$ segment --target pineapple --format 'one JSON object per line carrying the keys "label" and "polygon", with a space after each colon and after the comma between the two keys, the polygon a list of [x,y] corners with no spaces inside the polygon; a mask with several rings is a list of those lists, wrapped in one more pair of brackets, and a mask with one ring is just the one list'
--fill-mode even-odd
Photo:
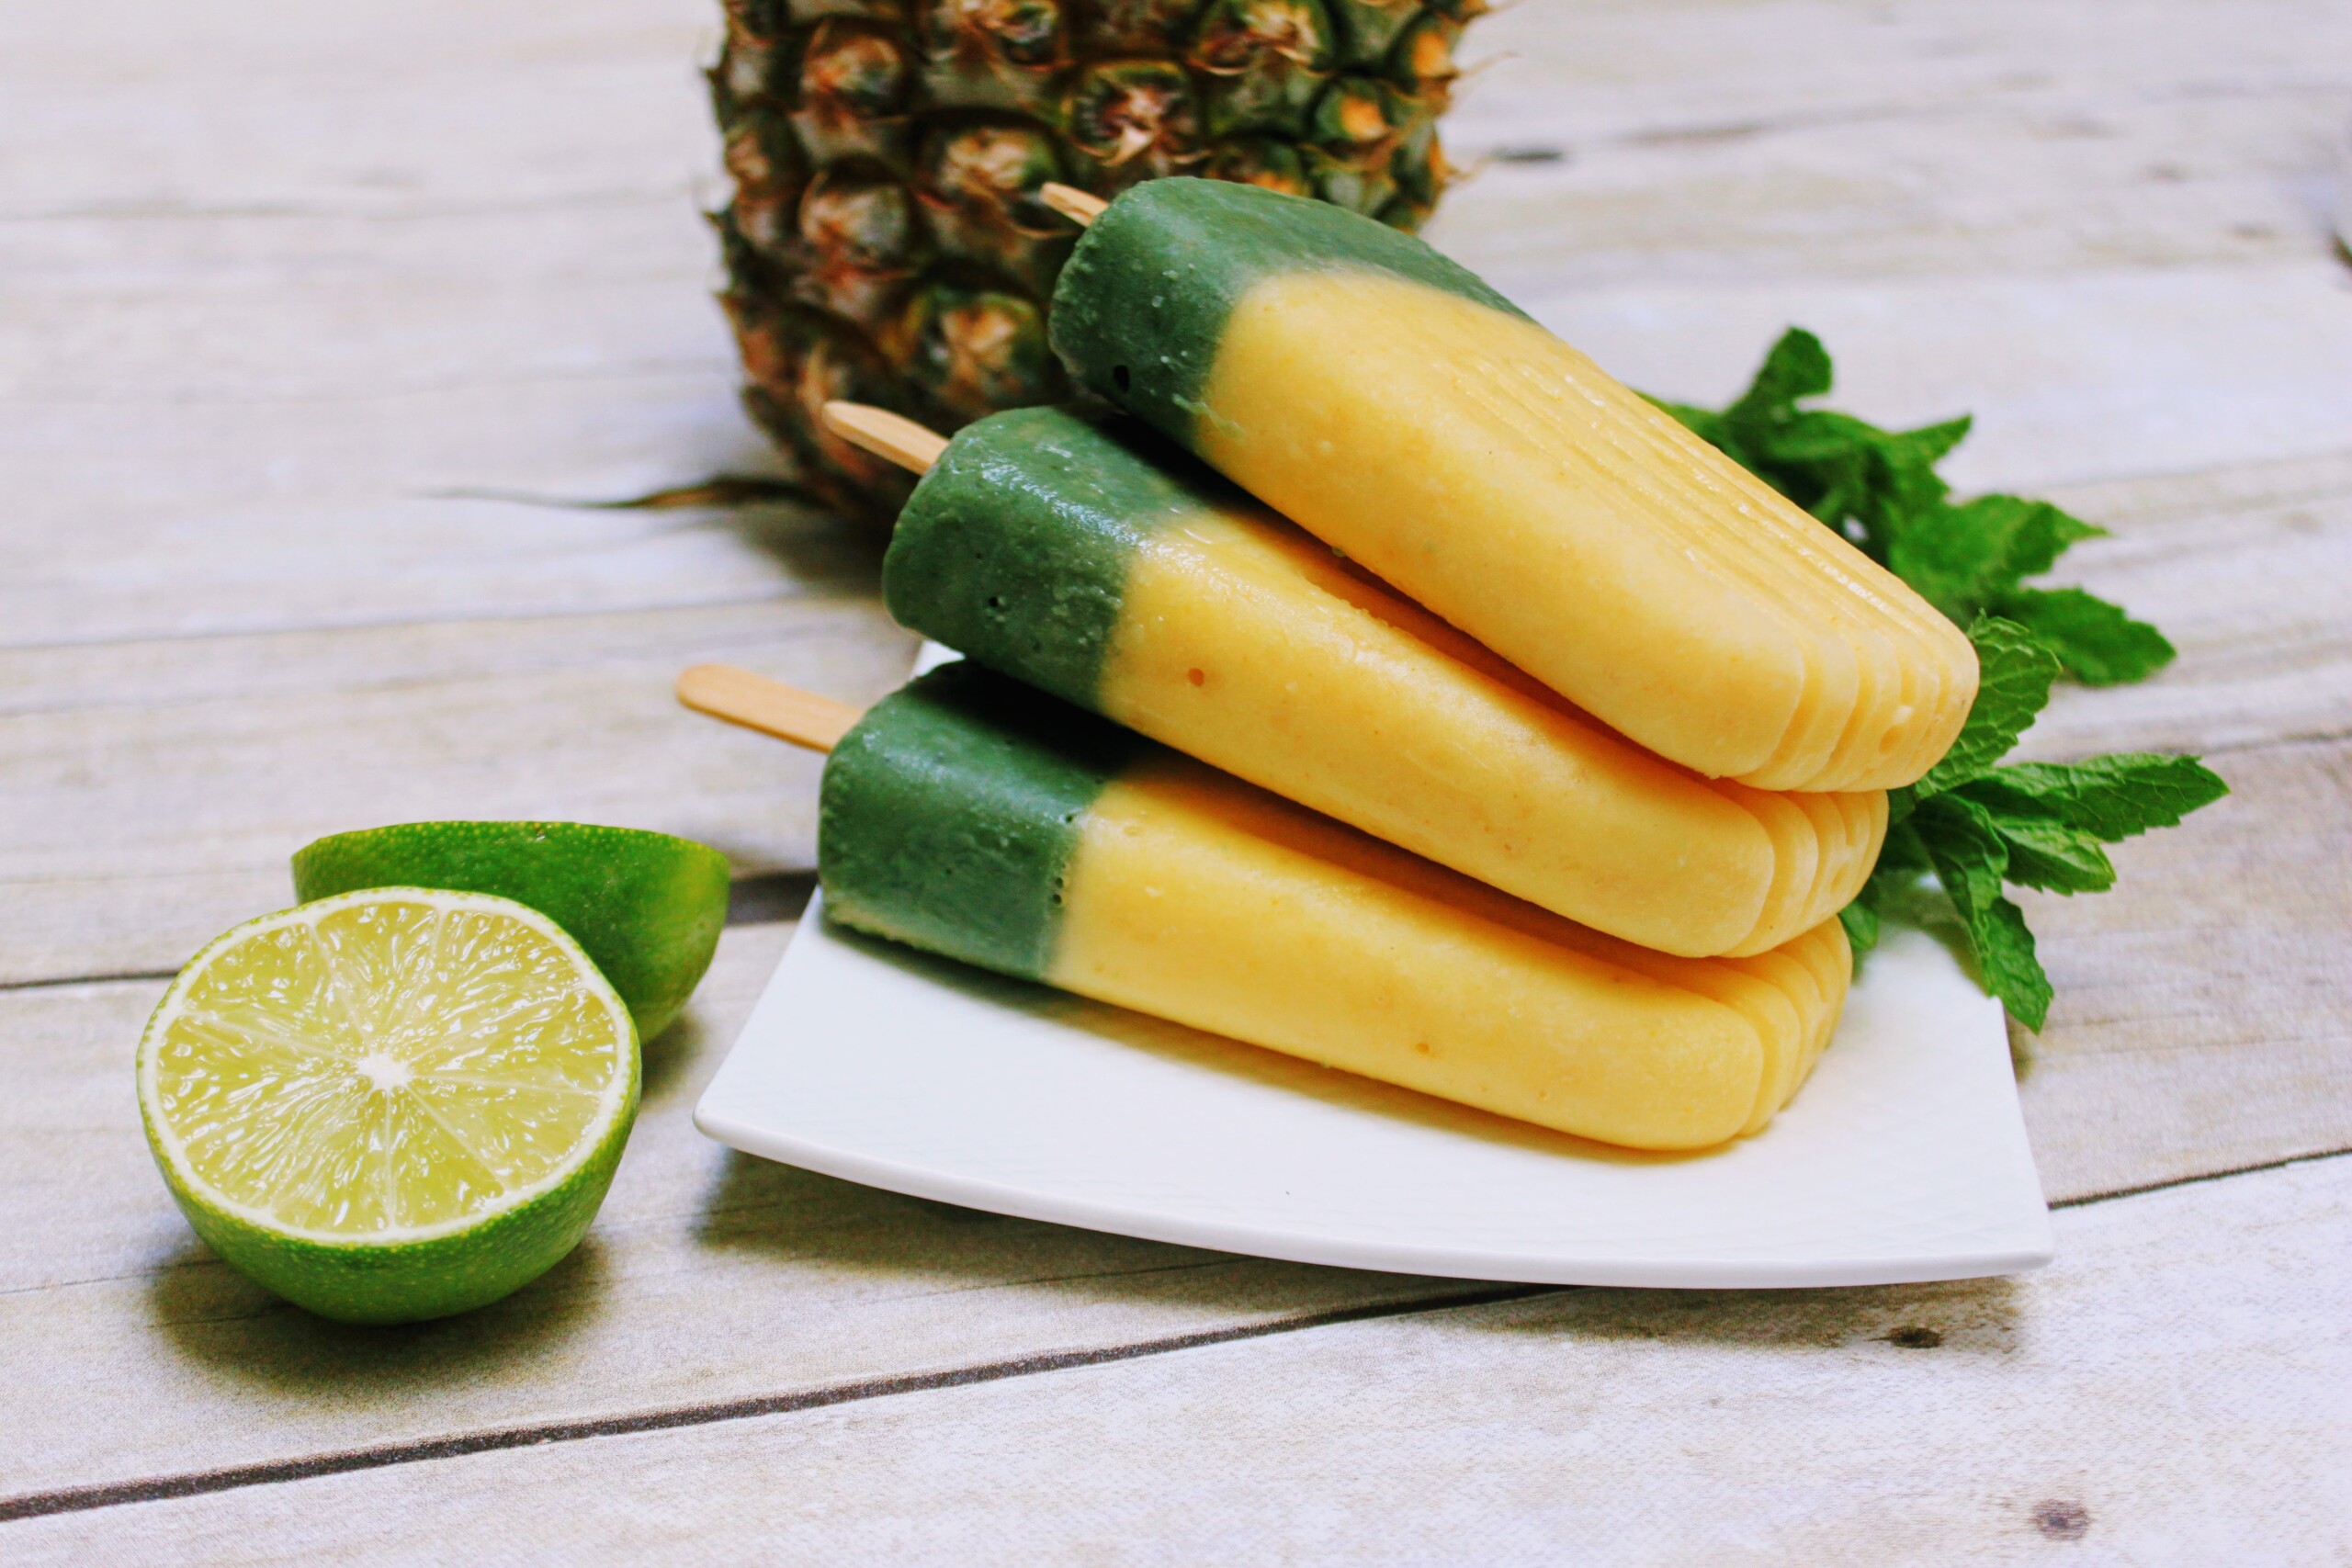
{"label": "pineapple", "polygon": [[1182,172],[1248,182],[1332,201],[1409,230],[1430,213],[1448,175],[1434,128],[1451,93],[1454,42],[1487,0],[727,0],[727,41],[709,76],[734,197],[717,216],[729,281],[722,298],[741,349],[747,410],[776,441],[794,484],[842,511],[890,516],[909,487],[905,476],[824,432],[816,411],[836,397],[876,403],[946,430],[995,410],[1057,400],[1069,391],[1046,341],[1044,303],[1076,235],[1036,195],[1046,181],[1064,181],[1108,197],[1140,180]]}

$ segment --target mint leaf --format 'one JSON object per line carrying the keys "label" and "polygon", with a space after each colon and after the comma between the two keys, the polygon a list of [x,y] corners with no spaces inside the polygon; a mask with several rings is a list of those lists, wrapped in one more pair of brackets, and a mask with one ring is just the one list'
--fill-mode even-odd
{"label": "mint leaf", "polygon": [[1993,596],[2015,585],[2017,575],[2008,565],[2032,516],[2028,505],[2007,496],[1986,496],[1959,506],[1945,506],[1896,534],[1890,543],[1886,565],[1951,620],[1966,625]]}
{"label": "mint leaf", "polygon": [[[2018,885],[2067,895],[2105,891],[2114,884],[2115,871],[2096,837],[2051,816],[1986,807],[1986,815],[2004,842],[2007,858],[2006,879]],[[1963,785],[1960,796],[1980,805],[1971,785]]]}
{"label": "mint leaf", "polygon": [[1980,911],[1963,912],[1973,953],[1987,989],[2003,1002],[2009,1013],[2033,1032],[2043,1027],[2054,991],[2038,956],[2036,942],[2018,906],[2003,897]]}
{"label": "mint leaf", "polygon": [[2106,536],[2109,531],[2073,516],[2051,502],[1990,493],[1965,503],[1965,508],[1990,508],[2022,511],[2012,532],[2006,569],[2012,580],[2045,573],[2053,568],[2058,558],[2074,544],[2088,538]]}
{"label": "mint leaf", "polygon": [[1838,918],[1845,930],[1852,952],[1857,959],[1873,950],[1879,940],[1883,921],[1872,902],[1859,896],[1839,911]]}
{"label": "mint leaf", "polygon": [[1772,347],[1747,389],[1722,412],[1665,402],[1657,405],[1894,571],[1956,623],[1966,626],[1983,612],[2002,615],[2068,643],[2060,649],[2067,672],[2096,684],[2134,679],[2159,667],[2170,650],[2143,624],[2081,589],[2064,590],[2065,603],[2046,605],[2033,600],[2023,581],[2051,571],[2068,547],[2103,532],[2047,502],[1994,494],[1954,505],[1935,467],[1968,433],[1972,422],[1963,417],[1909,431],[1890,431],[1845,413],[1799,406],[1832,389],[1834,367],[1816,336],[1792,326]]}
{"label": "mint leaf", "polygon": [[2040,1029],[2052,996],[2021,911],[2002,891],[2010,883],[2066,894],[2105,890],[2116,876],[2101,844],[2165,825],[2227,793],[2226,784],[2193,759],[2130,753],[2070,764],[2000,764],[2048,701],[2052,682],[2062,673],[2094,686],[2140,680],[2171,661],[2175,649],[2156,629],[2081,588],[2030,588],[2074,544],[2104,532],[2048,502],[1996,493],[1955,503],[1936,466],[1970,430],[1966,417],[1898,433],[1844,413],[1801,406],[1832,389],[1834,367],[1817,337],[1792,327],[1774,344],[1747,391],[1721,412],[1662,402],[1658,406],[1893,571],[1969,634],[1978,651],[1981,686],[1961,735],[1939,766],[1912,786],[1889,792],[1889,831],[1878,866],[1840,918],[1858,957],[1876,945],[1887,920],[1931,919],[1941,903],[1919,886],[1931,869],[1959,918],[1985,984],[2020,1021]]}
{"label": "mint leaf", "polygon": [[2056,657],[2023,626],[1988,615],[1969,627],[1969,637],[1977,649],[1980,668],[1979,689],[1961,733],[1939,763],[1912,788],[1923,801],[1989,771],[2012,748],[2045,705],[2060,667]]}
{"label": "mint leaf", "polygon": [[[1899,816],[1892,818],[1879,860],[1859,894],[1839,915],[1857,959],[1876,946],[1883,924],[1931,868],[1928,852],[1917,830]],[[1907,814],[1911,795],[1905,790],[1891,792],[1891,805],[1899,801]]]}
{"label": "mint leaf", "polygon": [[1787,417],[1800,400],[1826,393],[1834,383],[1831,359],[1818,337],[1804,329],[1790,327],[1771,347],[1747,389],[1724,412],[1726,420],[1735,426],[1771,422]]}
{"label": "mint leaf", "polygon": [[1957,505],[1940,503],[1917,512],[1891,536],[1886,564],[1950,618],[1962,625],[2017,593],[2021,578],[2048,570],[2059,554],[2076,541],[2105,532],[2044,502],[1992,493]]}
{"label": "mint leaf", "polygon": [[2020,911],[2002,892],[2009,863],[2007,845],[1984,807],[1956,795],[1923,800],[1913,816],[1938,877],[1960,917],[1984,984],[2020,1021],[2038,1031],[2045,1019],[2052,992]]}
{"label": "mint leaf", "polygon": [[2088,685],[2100,686],[2132,682],[2145,678],[2172,660],[2177,650],[2154,626],[2131,618],[2121,607],[2078,588],[2046,590],[2012,588],[1997,596],[1989,606],[1996,613],[2027,626],[2059,656],[2066,673]]}
{"label": "mint leaf", "polygon": [[1984,808],[1960,796],[1945,796],[1921,802],[1912,819],[1936,875],[1965,919],[1970,909],[1984,907],[2000,898],[2007,864],[2007,848]]}
{"label": "mint leaf", "polygon": [[2156,753],[2116,753],[2069,764],[2030,763],[2000,766],[1966,786],[1969,795],[2002,809],[2041,809],[2100,840],[2111,843],[2155,828],[2175,826],[2188,814],[2229,794],[2227,783],[2194,758]]}

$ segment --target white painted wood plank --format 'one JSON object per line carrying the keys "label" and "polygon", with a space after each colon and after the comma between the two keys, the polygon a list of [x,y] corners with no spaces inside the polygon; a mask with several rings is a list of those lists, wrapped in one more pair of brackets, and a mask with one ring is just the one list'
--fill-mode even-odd
{"label": "white painted wood plank", "polygon": [[[456,815],[597,816],[709,838],[751,872],[811,864],[814,761],[675,712],[665,694],[674,668],[703,658],[729,657],[852,701],[869,701],[898,680],[909,644],[868,600],[824,597],[601,615],[0,650],[0,871],[19,895],[0,908],[0,981],[164,969],[212,933],[281,896],[284,856],[315,834],[406,818]],[[2044,757],[2133,748],[2225,749],[2352,730],[2352,458],[2337,457],[2048,492],[2116,534],[2077,548],[2056,581],[2083,581],[2164,626],[2184,650],[2177,665],[2144,686],[2063,690],[2030,748]],[[845,585],[870,580],[872,556],[842,543],[832,560]],[[2279,817],[2248,816],[2245,833],[2258,838]],[[2308,806],[2331,821],[2324,794]]]}
{"label": "white painted wood plank", "polygon": [[2316,257],[2325,252],[2329,152],[2352,107],[2352,22],[2343,7],[2305,0],[2213,6],[2190,0],[2117,0],[2097,5],[2024,0],[1914,0],[1889,5],[1622,1],[1519,6],[1479,24],[1462,52],[1500,58],[1464,86],[1445,134],[1458,162],[1509,149],[1560,150],[1558,162],[1497,164],[1451,198],[1432,234],[1510,290],[1544,285],[2006,273]]}
{"label": "white painted wood plank", "polygon": [[708,290],[716,255],[698,199],[714,193],[715,138],[695,65],[716,35],[718,10],[695,0],[594,0],[556,12],[364,3],[327,19],[299,5],[243,3],[197,8],[103,4],[0,61],[0,258],[10,282],[0,299],[0,465],[11,473],[12,513],[0,536],[0,642],[23,643],[724,602],[839,581],[837,526],[763,513],[748,529],[706,514],[566,512],[452,497],[451,491],[515,491],[550,499],[612,500],[769,462],[734,406],[734,354]]}
{"label": "white painted wood plank", "polygon": [[741,874],[813,865],[816,757],[685,712],[671,694],[676,671],[701,660],[727,659],[859,705],[871,702],[903,680],[913,641],[863,596],[673,611],[445,623],[0,651],[0,983],[171,970],[217,931],[288,900],[288,856],[314,836],[395,821],[459,818],[577,818],[679,832],[723,849]]}
{"label": "white painted wood plank", "polygon": [[0,1526],[18,1561],[403,1562],[424,1541],[491,1542],[515,1563],[810,1560],[846,1563],[1739,1562],[1882,1565],[2016,1562],[2335,1564],[2352,1540],[2352,1342],[2340,1304],[2352,1287],[2352,1160],[2339,1159],[2115,1201],[2060,1215],[2058,1263],[2024,1281],[1774,1294],[1574,1292],[1502,1305],[1330,1326],[1100,1366],[678,1430],[560,1443]]}
{"label": "white painted wood plank", "polygon": [[2047,1192],[2057,1198],[2107,1192],[2352,1145],[2352,887],[2334,870],[2352,861],[2352,741],[2274,746],[2213,759],[2235,793],[2175,829],[2116,847],[2119,886],[2098,897],[2020,896],[2057,994],[2044,1033],[2020,1044],[2022,1098],[2030,1136]]}
{"label": "white painted wood plank", "polygon": [[579,0],[558,9],[436,0],[348,0],[330,13],[289,0],[219,0],[197,8],[150,0],[98,0],[67,14],[13,16],[13,48],[0,58],[0,107],[14,155],[0,169],[0,214],[11,220],[77,212],[108,215],[232,213],[265,219],[321,210],[386,219],[462,207],[490,208],[536,194],[544,205],[609,200],[677,177],[676,152],[706,128],[693,69],[721,30],[715,11],[700,0]]}
{"label": "white painted wood plank", "polygon": [[[394,1335],[339,1330],[275,1303],[209,1258],[187,1233],[149,1168],[125,1079],[130,1045],[160,985],[120,984],[0,992],[0,1033],[10,1041],[18,1091],[0,1105],[0,1373],[17,1394],[12,1438],[0,1442],[0,1494],[119,1481],[457,1431],[633,1414],[707,1399],[752,1397],[987,1358],[1006,1344],[1023,1354],[1209,1329],[1422,1290],[1419,1283],[1265,1265],[948,1212],[729,1155],[691,1130],[687,1112],[780,949],[779,928],[734,930],[687,1027],[652,1046],[647,1109],[591,1251],[510,1303],[458,1324]],[[2352,1040],[2340,1005],[2352,903],[2335,883],[2300,874],[2352,852],[2352,790],[2298,837],[2247,830],[2352,773],[2352,745],[2242,753],[2225,760],[2240,795],[2185,829],[2120,853],[2128,895],[2034,906],[2061,1000],[2023,1080],[2028,1117],[2048,1190],[2061,1200],[2352,1145],[2352,1082],[2340,1068]],[[328,1406],[285,1397],[331,1375],[345,1393]]]}
{"label": "white painted wood plank", "polygon": [[[406,814],[595,813],[714,837],[750,869],[806,861],[807,765],[667,712],[673,656],[724,637],[782,673],[866,680],[893,636],[849,604],[872,565],[807,519],[546,510],[444,494],[485,489],[605,500],[763,460],[731,405],[732,361],[706,290],[711,246],[693,210],[713,149],[691,58],[714,29],[710,0],[591,0],[552,11],[372,0],[327,11],[266,0],[178,7],[117,1],[67,13],[0,61],[0,463],[12,476],[0,577],[0,730],[6,821],[49,827],[11,845],[0,954],[42,941],[40,974],[168,965],[215,928],[282,898],[283,854],[311,832]],[[2345,14],[2325,4],[1690,4],[1525,6],[1482,23],[1470,51],[1520,50],[1465,96],[1455,148],[1564,140],[1566,163],[1498,165],[1458,197],[1439,235],[1515,289],[1608,285],[1590,310],[1702,394],[1730,385],[1784,318],[1823,327],[1869,413],[1983,413],[1964,479],[2032,485],[2327,450],[2337,276],[2314,258],[2323,136],[2346,118]],[[276,1307],[200,1256],[163,1201],[115,1084],[153,986],[0,996],[22,1094],[0,1152],[13,1244],[0,1351],[28,1409],[1,1443],[42,1486],[782,1387],[1281,1316],[1396,1287],[947,1214],[722,1156],[684,1122],[710,1045],[674,1048],[592,1250],[505,1309],[405,1337],[343,1335]],[[2342,907],[2284,847],[2244,825],[2125,870],[2133,892],[2038,916],[2068,993],[2027,1087],[2045,1163],[2089,1188],[2324,1140],[2344,1103],[2324,934]],[[2280,543],[2305,596],[2248,632],[2261,581],[2207,558],[2141,566],[2136,531],[2086,564],[2195,619],[2193,657],[2126,718],[2110,693],[2055,714],[2041,744],[2180,730],[2254,740],[2337,711],[2324,544]],[[2251,802],[2305,803],[2335,775],[2267,755],[2228,766]],[[733,932],[715,992],[746,996],[765,967],[752,933]],[[2259,1007],[2230,1010],[2215,954],[2267,983]],[[2256,526],[2290,533],[2293,506],[2263,502]],[[73,829],[104,862],[51,858]],[[2227,903],[2238,886],[2272,892],[2266,913]],[[456,616],[546,622],[459,631]]]}
{"label": "white painted wood plank", "polygon": [[1007,1220],[885,1193],[734,1155],[693,1130],[690,1108],[782,951],[785,926],[734,928],[684,1024],[649,1047],[646,1102],[607,1203],[580,1252],[508,1302],[452,1321],[390,1331],[341,1328],[277,1302],[216,1261],[182,1223],[147,1157],[129,1086],[130,1051],[160,985],[122,984],[0,993],[0,1032],[10,1046],[13,1091],[0,1100],[0,1379],[9,1390],[9,1418],[0,1425],[0,1496],[537,1423],[623,1416],[1280,1320],[1304,1313],[1460,1291],[1460,1282],[1307,1269]]}
{"label": "white painted wood plank", "polygon": [[2146,683],[2101,690],[2063,684],[2024,745],[2027,755],[2057,759],[2109,750],[2250,748],[2285,738],[2319,739],[2352,733],[2352,452],[2331,457],[2157,480],[2058,489],[2052,498],[2112,530],[2113,537],[2088,541],[2072,550],[2050,581],[2080,581],[2161,626],[2181,650],[2177,663]]}
{"label": "white painted wood plank", "polygon": [[[1770,344],[1791,324],[1814,330],[1833,354],[1838,384],[1821,403],[1898,429],[1973,414],[1974,427],[1941,469],[1961,492],[2042,491],[2344,454],[2352,432],[2352,267],[2317,256],[2260,266],[2115,269],[2041,276],[1766,279],[1684,284],[1645,282],[1580,288],[1543,281],[1521,297],[1536,316],[1623,379],[1657,396],[1719,407],[1742,390]],[[2132,497],[2141,511],[2165,505],[2152,487]]]}

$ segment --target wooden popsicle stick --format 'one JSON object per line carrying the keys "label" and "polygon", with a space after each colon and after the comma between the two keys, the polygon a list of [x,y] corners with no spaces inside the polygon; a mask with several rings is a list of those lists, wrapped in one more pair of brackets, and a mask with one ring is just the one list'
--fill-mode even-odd
{"label": "wooden popsicle stick", "polygon": [[823,404],[820,417],[827,431],[857,446],[919,474],[927,470],[948,444],[948,440],[910,419],[877,407],[837,400]]}
{"label": "wooden popsicle stick", "polygon": [[679,702],[691,709],[821,752],[829,752],[862,716],[859,708],[787,685],[737,666],[713,663],[694,666],[681,672],[674,686]]}
{"label": "wooden popsicle stick", "polygon": [[1039,196],[1046,206],[1082,227],[1090,226],[1105,209],[1109,203],[1103,199],[1070,186],[1057,182],[1046,182],[1040,187]]}
{"label": "wooden popsicle stick", "polygon": [[917,473],[926,472],[948,444],[948,439],[903,416],[877,407],[839,400],[827,401],[820,410],[820,420],[828,431],[853,445]]}

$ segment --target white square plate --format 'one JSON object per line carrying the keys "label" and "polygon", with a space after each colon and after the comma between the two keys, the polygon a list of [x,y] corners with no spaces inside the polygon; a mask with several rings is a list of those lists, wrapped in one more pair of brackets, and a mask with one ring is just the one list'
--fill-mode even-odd
{"label": "white square plate", "polygon": [[[1587,1142],[830,927],[817,898],[695,1115],[702,1132],[742,1151],[876,1187],[998,1213],[1182,1244],[1312,1263],[1495,1280],[1686,1288],[1805,1287],[1917,1281],[2010,1273],[2047,1264],[2054,1240],[2020,1118],[2002,1010],[1930,936],[1892,927],[1852,991],[1841,1025],[1807,1085],[1762,1134],[1702,1156],[1648,1155]],[[957,657],[925,642],[915,673]]]}
{"label": "white square plate", "polygon": [[1646,1156],[1590,1144],[831,928],[811,906],[769,987],[695,1111],[702,1131],[741,1150],[864,1183],[989,1211],[1193,1246],[1323,1264],[1503,1280],[1671,1287],[1793,1287],[1922,1280],[2013,1272],[2049,1261],[2053,1237],[2022,1127],[2001,1013],[1931,937],[1897,930],[1869,961],[1836,1038],[1794,1102],[1761,1134],[1702,1156]]}

